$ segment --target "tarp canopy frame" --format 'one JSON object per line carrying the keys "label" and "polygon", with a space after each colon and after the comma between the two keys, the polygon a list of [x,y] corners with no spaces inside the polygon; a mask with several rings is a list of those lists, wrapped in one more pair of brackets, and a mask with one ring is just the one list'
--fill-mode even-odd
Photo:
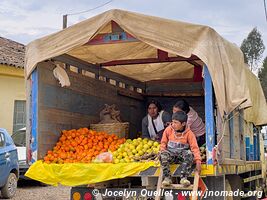
{"label": "tarp canopy frame", "polygon": [[[193,60],[202,66],[205,64],[209,71],[212,81],[220,115],[229,114],[237,107],[244,108],[252,107],[253,111],[258,113],[256,119],[253,115],[251,119],[255,125],[267,123],[266,105],[261,87],[249,88],[246,73],[252,73],[245,70],[244,58],[242,53],[238,46],[226,40],[213,29],[207,26],[200,25],[182,22],[115,9],[103,13],[83,21],[56,33],[52,34],[36,40],[27,45],[26,49],[25,64],[25,76],[27,80],[39,62],[64,55],[68,55],[86,61],[90,63],[93,63],[99,67],[93,70],[107,73],[116,72],[124,76],[132,78],[129,80],[138,85],[142,82],[150,80],[158,80],[182,78],[192,78],[194,73],[194,67],[185,61],[183,62],[166,62],[151,64],[139,64],[134,67],[128,65],[104,66],[100,67],[100,63],[107,63],[116,60],[120,60],[151,58],[156,55],[158,49],[169,53],[169,57],[175,57],[178,55],[182,57],[189,58],[194,55],[201,59],[201,63],[197,60]],[[103,48],[103,45],[87,45],[96,35],[106,33],[112,33],[113,29],[117,29],[117,31],[125,30],[128,34],[124,34],[128,39],[133,41],[126,44],[122,41],[119,45],[115,44],[109,44]],[[252,102],[252,93],[256,93],[262,99],[260,103],[254,105]],[[114,21],[120,28],[111,25]],[[116,35],[109,37],[115,39]],[[111,73],[114,77],[116,73]]]}

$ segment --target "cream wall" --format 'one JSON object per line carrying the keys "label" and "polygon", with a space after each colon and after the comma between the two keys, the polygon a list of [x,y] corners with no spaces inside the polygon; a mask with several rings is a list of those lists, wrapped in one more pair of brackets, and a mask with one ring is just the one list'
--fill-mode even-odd
{"label": "cream wall", "polygon": [[11,134],[13,130],[13,123],[14,105],[14,101],[17,100],[26,100],[26,96],[25,81],[23,75],[23,69],[19,69],[14,67],[0,65],[0,89],[1,93],[0,98],[0,127],[5,129]]}

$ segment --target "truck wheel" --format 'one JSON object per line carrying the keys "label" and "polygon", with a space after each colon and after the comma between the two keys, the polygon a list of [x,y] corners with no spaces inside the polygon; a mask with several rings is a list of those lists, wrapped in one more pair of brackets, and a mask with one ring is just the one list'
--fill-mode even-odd
{"label": "truck wheel", "polygon": [[15,194],[17,187],[17,178],[15,174],[14,173],[10,173],[6,183],[1,190],[2,197],[7,198],[12,198]]}
{"label": "truck wheel", "polygon": [[[232,191],[231,185],[230,184],[228,180],[229,179],[225,179],[225,191],[229,192]],[[233,197],[234,196],[228,196],[224,199],[229,200],[234,200]]]}

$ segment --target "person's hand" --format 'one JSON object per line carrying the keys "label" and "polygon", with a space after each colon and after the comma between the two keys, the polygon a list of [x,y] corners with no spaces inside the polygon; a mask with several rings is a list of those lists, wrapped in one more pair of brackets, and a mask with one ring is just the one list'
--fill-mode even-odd
{"label": "person's hand", "polygon": [[159,139],[159,137],[157,133],[154,139],[154,140],[158,141]]}
{"label": "person's hand", "polygon": [[160,150],[157,154],[159,158],[160,158],[163,151],[164,150]]}
{"label": "person's hand", "polygon": [[196,166],[196,170],[200,175],[201,171],[201,163],[197,163]]}

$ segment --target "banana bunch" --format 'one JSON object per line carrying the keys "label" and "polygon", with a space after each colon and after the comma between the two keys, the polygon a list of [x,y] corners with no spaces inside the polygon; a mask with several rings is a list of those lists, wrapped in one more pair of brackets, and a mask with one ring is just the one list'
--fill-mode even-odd
{"label": "banana bunch", "polygon": [[152,153],[145,153],[144,155],[140,156],[134,156],[133,159],[137,162],[153,161],[159,160],[158,159],[158,154],[154,152],[150,152]]}

